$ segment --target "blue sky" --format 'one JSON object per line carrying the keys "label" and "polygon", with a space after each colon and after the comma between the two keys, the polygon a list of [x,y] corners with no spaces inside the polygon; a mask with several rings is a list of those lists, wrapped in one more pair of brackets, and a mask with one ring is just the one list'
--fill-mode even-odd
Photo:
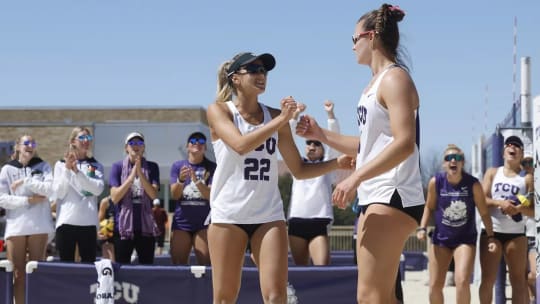
{"label": "blue sky", "polygon": [[[5,1],[0,7],[0,107],[43,106],[63,107],[184,106],[208,106],[215,98],[216,72],[219,64],[241,51],[270,52],[277,58],[277,66],[269,75],[267,90],[260,98],[262,102],[278,108],[280,98],[290,95],[309,106],[307,112],[320,120],[325,118],[322,103],[326,98],[336,102],[336,114],[341,123],[343,133],[357,134],[355,108],[362,89],[370,80],[370,70],[365,66],[357,65],[352,50],[351,36],[357,19],[366,11],[380,7],[381,1],[312,1],[302,0],[246,1],[186,1],[94,0],[62,1],[31,1]],[[532,96],[540,95],[540,21],[537,16],[540,9],[540,0],[504,1],[452,1],[438,2],[421,0],[395,3],[408,13],[401,23],[402,45],[408,50],[412,72],[421,99],[422,153],[440,153],[447,143],[456,143],[469,153],[472,141],[486,130],[490,134],[509,111],[512,103],[513,53],[513,21],[516,16],[518,21],[516,96],[519,96],[519,61],[522,56],[530,56],[532,63]]]}

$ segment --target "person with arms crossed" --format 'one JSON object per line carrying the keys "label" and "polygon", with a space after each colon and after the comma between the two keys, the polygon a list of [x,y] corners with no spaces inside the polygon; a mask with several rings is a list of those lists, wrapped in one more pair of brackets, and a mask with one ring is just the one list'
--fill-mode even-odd
{"label": "person with arms crossed", "polygon": [[309,178],[327,173],[332,170],[350,167],[351,159],[345,156],[332,160],[311,164],[303,162],[294,142],[289,123],[297,107],[296,101],[291,97],[283,98],[280,103],[281,110],[271,108],[259,102],[258,96],[266,90],[267,73],[275,67],[275,58],[270,54],[255,55],[251,53],[240,53],[221,65],[218,72],[218,91],[216,102],[210,105],[207,113],[217,166],[213,181],[210,198],[211,205],[210,218],[211,222],[208,232],[209,247],[212,267],[213,303],[236,303],[240,287],[243,262],[248,241],[259,272],[261,291],[264,303],[287,303],[288,253],[287,232],[282,202],[278,186],[278,150],[295,178]]}
{"label": "person with arms crossed", "polygon": [[54,228],[50,208],[51,186],[53,178],[51,166],[37,155],[37,143],[31,135],[26,134],[17,138],[15,142],[14,151],[10,161],[5,164],[0,171],[0,192],[1,196],[0,207],[6,208],[6,228],[4,236],[7,248],[7,259],[13,263],[14,271],[14,298],[16,304],[25,303],[25,266],[28,261],[44,261],[48,235],[54,232]]}
{"label": "person with arms crossed", "polygon": [[397,303],[395,283],[401,256],[406,240],[419,224],[425,203],[421,181],[418,146],[419,142],[418,117],[419,98],[413,81],[398,54],[399,36],[398,22],[402,20],[406,13],[398,7],[384,3],[380,8],[367,13],[360,18],[355,26],[353,38],[353,48],[358,64],[370,66],[373,77],[362,93],[356,111],[360,136],[347,136],[321,129],[313,118],[303,115],[297,127],[297,134],[306,138],[318,140],[345,154],[356,155],[356,171],[337,185],[332,195],[333,202],[343,208],[358,195],[361,211],[357,231],[358,284],[357,297],[358,303]]}

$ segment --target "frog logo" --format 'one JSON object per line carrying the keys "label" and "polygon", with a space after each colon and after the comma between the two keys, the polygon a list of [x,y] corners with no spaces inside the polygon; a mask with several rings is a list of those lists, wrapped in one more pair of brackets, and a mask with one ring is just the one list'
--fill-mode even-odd
{"label": "frog logo", "polygon": [[297,304],[298,302],[298,296],[297,298],[296,293],[295,289],[292,284],[291,285],[289,281],[287,284],[287,304]]}

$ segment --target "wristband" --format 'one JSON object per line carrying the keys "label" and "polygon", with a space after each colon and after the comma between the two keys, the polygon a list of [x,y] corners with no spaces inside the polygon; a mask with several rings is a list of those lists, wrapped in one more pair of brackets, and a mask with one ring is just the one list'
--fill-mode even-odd
{"label": "wristband", "polygon": [[428,230],[424,227],[420,227],[416,229],[416,232],[420,232],[421,231],[425,232]]}
{"label": "wristband", "polygon": [[177,179],[177,183],[184,184],[185,182],[185,180],[183,180]]}

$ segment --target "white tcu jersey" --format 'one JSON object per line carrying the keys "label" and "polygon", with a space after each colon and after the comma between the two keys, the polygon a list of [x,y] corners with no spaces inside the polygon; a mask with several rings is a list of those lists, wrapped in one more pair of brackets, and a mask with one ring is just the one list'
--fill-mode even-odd
{"label": "white tcu jersey", "polygon": [[[421,180],[418,145],[415,145],[414,152],[410,155],[398,165],[386,172],[361,183],[358,189],[359,205],[366,205],[370,203],[389,203],[394,191],[398,191],[402,201],[403,207],[409,207],[425,204]],[[377,91],[381,81],[388,70],[398,66],[394,65],[382,71],[369,90],[363,93],[359,102],[357,110],[357,114],[360,136],[360,145],[357,157],[356,169],[360,168],[377,156],[394,140],[391,130],[388,110],[383,107],[377,99]],[[417,130],[417,140],[419,136],[419,130]]]}
{"label": "white tcu jersey", "polygon": [[[211,207],[210,216],[212,223],[256,224],[280,220],[285,220],[282,202],[278,186],[278,167],[277,150],[278,136],[276,132],[256,149],[244,155],[240,155],[220,139],[212,142],[216,159],[217,166],[213,179],[210,196],[210,203]],[[264,122],[259,125],[252,125],[244,120],[232,102],[228,100],[226,104],[233,115],[233,122],[237,127],[242,135],[247,134],[270,122],[272,118],[266,106],[260,104],[264,114]]]}
{"label": "white tcu jersey", "polygon": [[[516,194],[526,194],[526,185],[524,177],[517,175],[513,177],[508,177],[504,175],[504,167],[499,167],[493,179],[491,189],[491,197],[495,200],[504,200]],[[493,207],[489,207],[490,213],[492,218],[493,230],[500,233],[525,233],[525,216],[518,222],[514,221],[510,216],[503,214],[499,208]],[[486,228],[485,227],[482,222],[482,228]]]}
{"label": "white tcu jersey", "polygon": [[[335,172],[329,172],[329,173],[316,177],[308,179],[297,179],[293,177],[293,181],[290,200],[288,218],[326,218],[333,219],[332,192],[332,185],[335,181]],[[325,152],[324,160],[329,160],[338,157],[339,153],[335,150],[327,146]],[[339,134],[340,132],[338,121],[334,119],[328,119],[328,129]],[[305,162],[311,162],[310,160],[304,159]]]}

